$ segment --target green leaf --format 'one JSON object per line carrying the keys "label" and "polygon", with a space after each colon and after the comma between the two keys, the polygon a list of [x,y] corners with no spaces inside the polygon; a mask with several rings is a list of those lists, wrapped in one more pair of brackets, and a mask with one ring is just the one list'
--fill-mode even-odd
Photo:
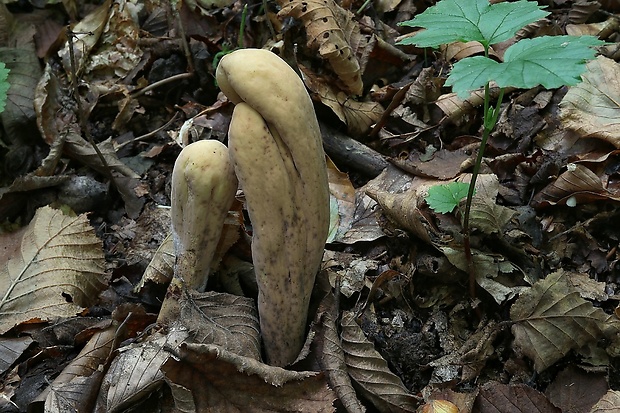
{"label": "green leaf", "polygon": [[518,30],[528,24],[538,20],[549,14],[541,9],[537,2],[522,0],[514,2],[506,2],[491,5],[487,0],[442,0],[411,20],[401,23],[402,26],[420,27],[427,29],[398,43],[400,44],[414,44],[420,47],[435,47],[457,41],[463,42],[472,41],[477,41],[486,46],[507,40],[514,36]]}
{"label": "green leaf", "polygon": [[8,75],[10,71],[3,62],[0,62],[0,113],[4,111],[5,106],[7,97],[7,92],[10,86],[8,79]]}
{"label": "green leaf", "polygon": [[460,201],[467,196],[470,184],[461,182],[452,182],[448,184],[436,185],[429,188],[427,197],[425,198],[430,207],[436,212],[441,213],[450,213],[458,206]]}
{"label": "green leaf", "polygon": [[463,59],[455,64],[445,84],[453,87],[453,91],[461,98],[467,97],[468,93],[483,86],[488,82],[495,81],[499,87],[514,87],[527,89],[540,85],[548,89],[555,88],[566,85],[575,85],[581,81],[580,75],[585,71],[587,61],[593,59],[596,52],[592,47],[602,45],[606,43],[593,36],[544,36],[531,39],[525,39],[518,42],[507,49],[502,63],[480,56]]}

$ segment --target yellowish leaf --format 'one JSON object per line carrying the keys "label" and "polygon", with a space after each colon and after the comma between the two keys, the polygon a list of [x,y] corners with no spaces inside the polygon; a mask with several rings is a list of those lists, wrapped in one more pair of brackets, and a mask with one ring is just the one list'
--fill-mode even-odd
{"label": "yellowish leaf", "polygon": [[61,211],[46,207],[39,209],[23,236],[21,247],[0,271],[0,335],[6,332],[14,326],[32,320],[41,320],[46,321],[64,317],[74,316],[93,304],[104,287],[104,258],[101,241],[97,238],[85,214],[75,217],[64,215]]}

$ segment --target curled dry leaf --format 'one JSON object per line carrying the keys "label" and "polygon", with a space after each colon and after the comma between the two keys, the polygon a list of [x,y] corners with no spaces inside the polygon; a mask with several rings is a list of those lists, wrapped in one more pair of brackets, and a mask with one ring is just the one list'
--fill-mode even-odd
{"label": "curled dry leaf", "polygon": [[95,411],[102,412],[120,411],[131,406],[139,400],[147,396],[164,383],[164,377],[160,369],[163,364],[170,356],[170,351],[175,349],[188,338],[188,331],[173,325],[167,335],[156,333],[152,335],[144,342],[131,344],[120,349],[118,354],[114,359],[105,375],[101,385]]}
{"label": "curled dry leaf", "polygon": [[347,94],[330,85],[325,79],[316,75],[309,69],[299,63],[299,68],[303,75],[304,82],[309,89],[316,94],[322,103],[331,109],[342,122],[346,124],[349,134],[356,136],[363,135],[374,124],[379,120],[384,112],[383,108],[379,103],[370,101],[358,101],[352,98]]}
{"label": "curled dry leaf", "polygon": [[515,345],[527,356],[534,361],[536,371],[541,372],[566,355],[571,350],[595,344],[600,338],[614,334],[614,329],[609,316],[601,308],[595,308],[592,304],[581,297],[578,291],[568,283],[566,274],[562,271],[558,271],[549,275],[544,279],[534,284],[531,289],[523,292],[512,306],[510,312],[510,317],[515,323],[512,327],[512,331],[515,338]]}
{"label": "curled dry leaf", "polygon": [[15,325],[33,320],[52,320],[62,317],[74,316],[95,303],[105,285],[103,244],[96,236],[85,214],[74,217],[65,215],[60,211],[46,206],[38,210],[23,236],[21,250],[11,257],[0,272],[0,334],[5,333]]}
{"label": "curled dry leaf", "polygon": [[583,82],[571,87],[560,103],[560,118],[566,128],[577,132],[583,137],[601,138],[620,149],[620,67],[614,60],[600,56],[598,58],[589,62],[586,66],[587,70],[582,76]]}
{"label": "curled dry leaf", "polygon": [[116,340],[119,327],[118,323],[113,323],[106,328],[96,332],[77,357],[70,362],[42,394],[37,399],[45,399],[45,412],[64,411],[70,406],[79,406],[82,412],[90,412],[94,406],[103,375],[99,367],[104,365],[110,354],[118,345],[120,340]]}
{"label": "curled dry leaf", "polygon": [[255,412],[285,412],[298,411],[324,413],[335,411],[332,405],[335,399],[333,391],[329,389],[323,375],[313,372],[296,372],[266,365],[250,358],[239,356],[214,345],[184,344],[180,346],[177,358],[169,358],[161,369],[168,381],[187,388],[192,392],[196,406],[196,411],[203,412],[209,411],[218,412],[232,411]]}
{"label": "curled dry leaf", "polygon": [[532,201],[532,206],[537,207],[542,207],[550,205],[566,204],[570,204],[569,198],[574,201],[573,206],[583,203],[604,199],[611,199],[620,200],[620,197],[615,196],[604,188],[601,180],[595,173],[585,166],[580,164],[571,164],[569,168],[558,177],[555,181],[548,185],[535,195]]}
{"label": "curled dry leaf", "polygon": [[348,92],[354,95],[361,95],[363,91],[360,66],[351,44],[358,41],[361,37],[359,25],[353,19],[353,14],[339,6],[334,0],[292,0],[288,1],[278,0],[283,9],[279,12],[279,16],[288,16],[301,19],[306,29],[309,47],[314,50],[318,50],[319,55],[323,58],[328,60],[330,65],[341,81]]}
{"label": "curled dry leaf", "polygon": [[362,395],[373,403],[380,412],[415,412],[419,401],[410,394],[400,379],[389,370],[387,363],[375,349],[373,344],[366,338],[362,330],[356,322],[354,313],[349,311],[342,314],[341,325],[342,330],[341,337],[342,345],[349,374],[354,381],[360,386]]}

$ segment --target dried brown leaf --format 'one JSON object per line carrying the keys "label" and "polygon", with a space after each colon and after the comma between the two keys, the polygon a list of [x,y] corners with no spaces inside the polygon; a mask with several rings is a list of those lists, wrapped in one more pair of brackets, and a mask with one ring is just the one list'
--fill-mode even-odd
{"label": "dried brown leaf", "polygon": [[315,341],[318,350],[321,366],[321,370],[326,373],[330,386],[335,392],[348,413],[364,413],[366,410],[357,397],[348,374],[343,349],[339,338],[335,320],[332,314],[336,312],[335,300],[333,294],[328,294],[321,305],[328,307],[320,316],[320,326]]}
{"label": "dried brown leaf", "polygon": [[419,404],[417,399],[409,393],[407,389],[399,378],[389,370],[387,363],[375,349],[372,343],[367,339],[359,326],[355,321],[355,314],[349,311],[343,313],[341,321],[342,331],[341,335],[342,345],[349,374],[354,381],[360,386],[362,395],[368,399],[382,412],[398,413],[403,412],[414,412]]}
{"label": "dried brown leaf", "polygon": [[[42,395],[45,395],[45,412],[57,412],[74,411],[82,413],[91,412],[94,406],[103,375],[99,367],[105,364],[106,359],[110,356],[111,351],[115,349],[115,340],[117,333],[118,325],[110,325],[109,327],[95,333],[80,353],[54,380]],[[75,410],[66,410],[71,407]]]}
{"label": "dried brown leaf", "polygon": [[571,164],[569,168],[558,177],[555,181],[548,185],[535,195],[532,201],[532,206],[539,207],[549,205],[566,204],[571,199],[575,200],[573,206],[582,203],[603,199],[617,199],[603,187],[602,181],[595,173],[585,166],[581,164]]}
{"label": "dried brown leaf", "polygon": [[288,16],[300,19],[306,28],[309,49],[316,50],[323,59],[327,59],[332,68],[344,85],[347,91],[354,95],[362,95],[363,89],[360,67],[354,50],[351,46],[352,42],[358,42],[361,37],[359,25],[353,19],[353,14],[340,6],[332,0],[291,0],[287,2],[283,0],[278,0],[283,9],[277,15],[282,16]]}
{"label": "dried brown leaf", "polygon": [[545,393],[550,401],[564,413],[576,413],[587,412],[604,396],[608,389],[607,380],[603,374],[589,373],[579,369],[574,366],[570,366],[559,373],[551,384],[547,388]]}
{"label": "dried brown leaf", "polygon": [[71,217],[49,207],[43,207],[38,210],[24,235],[19,253],[15,254],[0,271],[0,334],[6,332],[15,325],[32,320],[52,320],[76,315],[95,302],[104,287],[104,256],[101,242],[95,235],[86,215]]}
{"label": "dried brown leaf", "polygon": [[600,338],[605,336],[607,327],[610,318],[601,308],[596,308],[589,302],[583,299],[575,289],[568,283],[566,275],[562,270],[549,275],[544,279],[534,284],[531,289],[523,292],[511,307],[510,316],[515,323],[512,327],[512,331],[515,338],[514,344],[527,356],[534,361],[535,369],[539,372],[544,370],[566,355],[571,350],[575,350],[597,342]]}
{"label": "dried brown leaf", "polygon": [[200,412],[224,412],[241,411],[250,413],[259,412],[285,412],[298,411],[323,413],[335,411],[332,405],[336,396],[328,387],[323,375],[316,372],[296,372],[266,365],[253,359],[236,355],[214,345],[182,344],[179,350],[178,358],[169,358],[162,368],[167,380],[189,389],[193,394],[196,410]]}
{"label": "dried brown leaf", "polygon": [[508,385],[497,383],[490,383],[481,389],[474,405],[473,413],[560,413],[561,411],[550,403],[544,395],[538,391],[528,386],[522,384],[514,385]]}
{"label": "dried brown leaf", "polygon": [[4,374],[23,353],[34,341],[31,337],[27,336],[15,338],[4,338],[0,339],[0,374]]}
{"label": "dried brown leaf", "polygon": [[173,239],[170,233],[162,242],[154,254],[145,271],[140,282],[136,287],[135,291],[140,291],[148,282],[152,282],[156,284],[165,284],[169,283],[173,276],[175,259]]}
{"label": "dried brown leaf", "polygon": [[620,149],[620,67],[614,60],[600,56],[596,59],[591,61],[586,65],[587,71],[582,76],[583,82],[571,87],[560,103],[560,118],[566,128],[577,132],[583,137],[601,138]]}
{"label": "dried brown leaf", "polygon": [[201,293],[194,291],[187,291],[179,301],[181,308],[181,323],[192,332],[193,341],[202,344],[212,344],[220,346],[230,352],[257,360],[261,359],[260,335],[257,309],[253,299],[224,293],[210,292]]}

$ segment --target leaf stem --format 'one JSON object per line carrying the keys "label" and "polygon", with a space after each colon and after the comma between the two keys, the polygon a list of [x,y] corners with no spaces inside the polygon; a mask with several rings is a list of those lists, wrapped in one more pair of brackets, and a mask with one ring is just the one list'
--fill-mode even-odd
{"label": "leaf stem", "polygon": [[469,292],[472,299],[476,298],[476,275],[470,240],[470,219],[471,207],[477,179],[482,162],[487,141],[491,131],[493,130],[497,122],[499,115],[505,89],[501,88],[495,108],[490,108],[490,86],[487,82],[484,89],[484,104],[483,127],[483,132],[479,150],[477,156],[472,173],[471,181],[469,185],[463,221],[463,240],[464,252],[467,264],[469,277]]}

